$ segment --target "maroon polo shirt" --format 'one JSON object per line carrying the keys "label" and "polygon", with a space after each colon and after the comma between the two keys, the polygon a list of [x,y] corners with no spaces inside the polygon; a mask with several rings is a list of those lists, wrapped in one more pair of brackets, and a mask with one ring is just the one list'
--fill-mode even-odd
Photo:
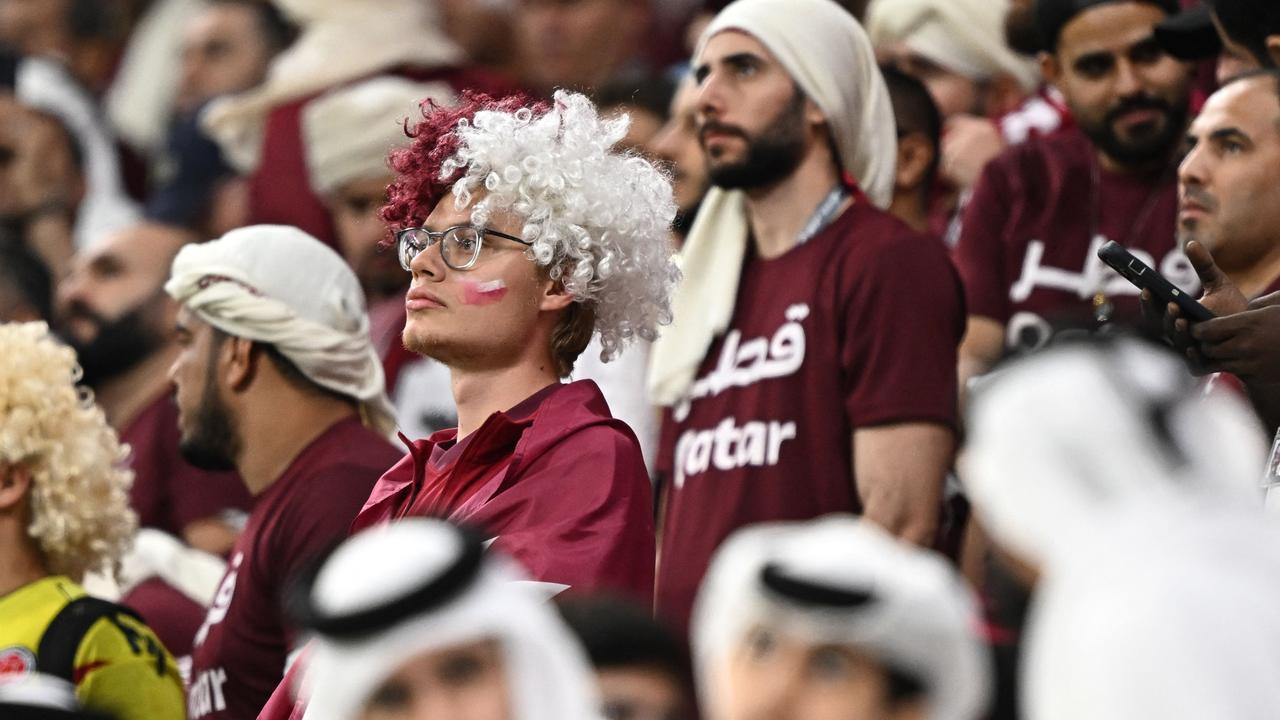
{"label": "maroon polo shirt", "polygon": [[195,635],[190,686],[187,691],[189,719],[214,718],[225,720],[255,718],[283,676],[287,657],[297,643],[297,630],[283,611],[283,594],[289,582],[310,560],[345,537],[348,526],[381,473],[399,459],[400,453],[384,438],[351,416],[329,427],[296,456],[284,473],[259,496],[246,526],[231,553],[228,568],[205,619]]}
{"label": "maroon polo shirt", "polygon": [[808,519],[832,512],[860,512],[851,441],[854,429],[904,422],[926,422],[951,427],[957,422],[956,349],[964,328],[964,308],[958,279],[941,242],[916,232],[860,198],[823,231],[777,258],[763,259],[748,251],[729,328],[710,345],[687,397],[664,414],[658,465],[668,484],[656,599],[659,613],[677,628],[685,629],[696,591],[716,548],[732,531],[754,522]]}
{"label": "maroon polo shirt", "polygon": [[454,429],[437,432],[426,439],[409,443],[409,454],[382,476],[351,528],[352,532],[405,516],[440,517],[479,528],[495,540],[493,545],[516,559],[535,580],[567,585],[574,591],[606,590],[623,593],[647,605],[652,601],[655,547],[651,488],[637,439],[626,424],[612,417],[602,394],[592,381],[550,385],[509,410],[492,414],[477,430],[459,442]]}

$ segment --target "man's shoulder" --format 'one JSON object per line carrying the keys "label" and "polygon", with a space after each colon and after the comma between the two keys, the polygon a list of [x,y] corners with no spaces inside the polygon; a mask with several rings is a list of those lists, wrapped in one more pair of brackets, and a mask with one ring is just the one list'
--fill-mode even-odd
{"label": "man's shoulder", "polygon": [[529,446],[554,450],[558,452],[569,452],[587,445],[594,448],[613,447],[626,451],[634,448],[635,454],[640,455],[639,443],[634,434],[626,424],[612,416],[602,392],[593,380],[580,380],[562,384],[545,398],[529,431]]}
{"label": "man's shoulder", "polygon": [[1084,133],[1075,127],[1048,134],[1033,134],[1024,141],[1010,146],[988,164],[985,174],[1012,176],[1022,181],[1018,184],[1024,186],[1043,181],[1046,177],[1056,176],[1067,170],[1089,167],[1092,162],[1092,145]]}
{"label": "man's shoulder", "polygon": [[329,429],[311,446],[305,450],[294,466],[302,467],[310,482],[349,480],[362,480],[368,474],[370,483],[399,460],[404,454],[384,436],[362,425],[359,421],[353,419],[342,421]]}

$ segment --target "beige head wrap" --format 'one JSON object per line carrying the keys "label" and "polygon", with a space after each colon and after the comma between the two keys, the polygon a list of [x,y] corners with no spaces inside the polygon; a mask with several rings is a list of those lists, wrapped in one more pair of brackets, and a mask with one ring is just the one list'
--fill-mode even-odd
{"label": "beige head wrap", "polygon": [[453,104],[456,96],[451,86],[444,82],[418,83],[399,77],[382,76],[335,90],[307,104],[302,114],[302,130],[307,163],[313,190],[319,195],[327,194],[354,180],[392,176],[392,171],[386,162],[391,149],[407,145],[410,140],[405,131],[405,119],[419,117],[419,104],[429,98],[440,104]]}
{"label": "beige head wrap", "polygon": [[984,81],[1003,74],[1013,77],[1027,91],[1034,90],[1040,79],[1038,70],[1033,62],[1018,55],[1007,47],[1004,37],[1004,20],[1009,8],[1009,0],[873,0],[866,11],[867,30],[875,47],[893,43],[903,43],[913,52],[951,71],[976,81]]}
{"label": "beige head wrap", "polygon": [[[891,199],[896,165],[896,131],[890,98],[867,35],[851,14],[831,0],[737,0],[717,15],[703,33],[695,58],[700,55],[711,37],[726,30],[738,30],[757,38],[788,72],[808,98],[822,110],[831,130],[840,163],[878,207],[887,207]],[[749,232],[743,192],[712,188],[705,198],[683,249],[683,272],[686,280],[677,290],[673,304],[675,322],[655,343],[648,387],[655,403],[673,405],[687,391],[712,340],[728,328]]]}
{"label": "beige head wrap", "polygon": [[329,247],[295,227],[262,225],[235,229],[217,240],[185,247],[175,258],[165,291],[202,320],[229,334],[273,345],[310,380],[323,387],[360,401],[362,418],[369,427],[388,435],[395,427],[394,411],[385,394],[382,365],[371,343],[364,295],[354,274],[346,262]]}
{"label": "beige head wrap", "polygon": [[441,31],[433,2],[417,0],[273,0],[282,10],[303,27],[300,37],[271,63],[266,82],[257,88],[213,102],[204,114],[201,122],[223,150],[229,161],[242,173],[252,172],[259,163],[264,119],[272,108],[309,94],[404,65],[426,68],[458,64],[465,58],[463,51]]}

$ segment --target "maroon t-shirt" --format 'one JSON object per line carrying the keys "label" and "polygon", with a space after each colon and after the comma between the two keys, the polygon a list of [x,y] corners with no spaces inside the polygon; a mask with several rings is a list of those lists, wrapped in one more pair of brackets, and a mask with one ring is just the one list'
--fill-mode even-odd
{"label": "maroon t-shirt", "polygon": [[195,635],[188,709],[190,720],[202,718],[253,719],[282,678],[286,660],[296,643],[295,629],[282,612],[282,594],[288,583],[307,562],[345,536],[349,526],[380,474],[397,461],[401,454],[382,436],[362,426],[356,418],[348,418],[333,425],[303,450],[276,481],[259,496],[242,535],[231,553],[228,568],[204,622]]}
{"label": "maroon t-shirt", "polygon": [[694,596],[714,550],[735,528],[762,521],[809,519],[830,512],[860,512],[853,467],[851,440],[853,429],[898,422],[927,422],[953,426],[956,420],[956,349],[964,327],[963,299],[956,274],[938,240],[913,232],[892,217],[860,199],[821,233],[774,260],[747,256],[728,333],[712,342],[689,397],[664,416],[659,464],[669,484],[656,596],[659,612],[682,629],[686,624]]}
{"label": "maroon t-shirt", "polygon": [[1006,347],[1015,352],[1043,347],[1055,332],[1064,328],[1096,328],[1095,301],[1111,304],[1113,322],[1134,323],[1141,317],[1136,288],[1096,258],[1096,250],[1112,239],[1187,292],[1196,293],[1200,285],[1192,267],[1176,246],[1177,184],[1174,168],[1143,174],[1120,174],[1100,168],[1093,145],[1079,129],[1072,129],[1050,136],[1035,136],[1005,152],[986,167],[966,209],[955,258],[965,285],[969,314],[994,319],[1006,326]]}
{"label": "maroon t-shirt", "polygon": [[121,440],[132,447],[128,463],[136,476],[130,491],[131,505],[139,517],[139,526],[156,528],[182,539],[184,527],[193,521],[216,516],[228,510],[246,512],[253,506],[253,500],[237,472],[212,472],[199,469],[189,464],[180,454],[177,409],[169,393],[164,393],[143,409],[121,433]]}
{"label": "maroon t-shirt", "polygon": [[637,439],[625,423],[612,417],[601,392],[592,381],[550,385],[506,412],[496,412],[461,442],[456,442],[456,429],[445,430],[410,444],[410,453],[382,477],[352,527],[352,532],[405,516],[443,517],[481,529],[495,539],[493,545],[517,560],[534,580],[567,585],[573,591],[616,591],[647,605],[653,597],[654,540],[651,488]]}

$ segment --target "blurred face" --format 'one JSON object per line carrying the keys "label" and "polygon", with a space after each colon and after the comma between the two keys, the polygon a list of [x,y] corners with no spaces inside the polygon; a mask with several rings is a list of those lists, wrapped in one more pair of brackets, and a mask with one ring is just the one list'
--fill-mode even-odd
{"label": "blurred face", "polygon": [[981,107],[982,87],[976,81],[947,69],[910,49],[904,44],[898,43],[876,50],[882,62],[896,66],[899,70],[920,80],[926,87],[944,119],[961,114],[985,114]]}
{"label": "blurred face", "polygon": [[[406,297],[407,320],[402,339],[406,348],[439,361],[452,368],[481,369],[507,368],[518,363],[537,347],[550,352],[549,331],[561,309],[568,305],[567,295],[556,294],[554,285],[527,255],[525,246],[515,241],[487,234],[482,241],[480,254],[474,265],[464,271],[451,268],[442,259],[442,244],[438,242],[418,253],[411,263],[412,282]],[[452,195],[447,195],[435,208],[422,227],[432,231],[442,231],[455,226],[471,224],[471,206],[457,209]],[[515,216],[499,212],[488,227],[519,238],[522,224]],[[540,326],[549,334],[539,339]]]}
{"label": "blurred face", "polygon": [[707,43],[695,66],[695,78],[699,86],[698,99],[699,137],[707,158],[709,175],[712,183],[720,187],[750,189],[772,186],[790,176],[802,161],[821,124],[821,114],[804,96],[783,68],[755,38],[740,32],[726,31],[713,36]]}
{"label": "blurred face", "polygon": [[176,336],[180,351],[168,372],[178,410],[179,449],[184,458],[194,466],[209,470],[233,470],[242,445],[233,418],[222,397],[217,377],[218,359],[228,340],[217,341],[212,327],[183,308],[177,313]]}
{"label": "blurred face", "polygon": [[37,52],[56,49],[46,45],[51,36],[59,36],[66,32],[71,0],[0,0],[0,40],[25,52]]}
{"label": "blurred face", "polygon": [[635,0],[518,0],[514,26],[522,53],[526,84],[544,92],[557,87],[587,90],[607,81],[631,56],[643,18],[643,5]]}
{"label": "blurred face", "polygon": [[1183,132],[1188,111],[1188,101],[1191,67],[1165,54],[1153,36],[1153,27],[1166,16],[1156,5],[1139,2],[1118,2],[1095,6],[1075,16],[1061,31],[1057,54],[1043,56],[1045,76],[1062,91],[1081,128],[1110,161],[1119,167],[1138,167],[1166,160]]}
{"label": "blurred face", "polygon": [[715,690],[719,714],[712,712],[712,720],[875,720],[898,717],[889,697],[888,676],[876,662],[848,646],[831,644],[811,644],[779,633],[767,627],[756,626],[731,653]]}
{"label": "blurred face", "polygon": [[92,385],[108,380],[131,368],[166,344],[171,337],[175,307],[163,290],[173,256],[190,237],[178,229],[146,224],[132,227],[109,236],[73,257],[71,273],[58,285],[57,306],[60,330],[66,340],[76,349],[88,383]]}
{"label": "blurred face", "polygon": [[355,271],[367,296],[373,301],[402,293],[408,279],[392,251],[381,247],[379,243],[385,239],[387,230],[378,213],[386,199],[386,189],[391,177],[354,180],[340,187],[326,201],[334,221],[336,234],[344,257]]}
{"label": "blurred face", "polygon": [[627,133],[619,142],[618,146],[620,150],[638,150],[643,151],[663,125],[663,118],[641,107],[630,105],[620,105],[603,113],[606,117],[614,118],[624,114],[628,115],[631,121]]}
{"label": "blurred face", "polygon": [[190,111],[211,98],[252,88],[263,80],[273,52],[252,9],[237,3],[220,3],[207,7],[188,22],[183,34],[182,65],[178,104],[181,109]]}
{"label": "blurred face", "polygon": [[651,140],[648,146],[650,153],[662,159],[671,170],[674,180],[674,194],[678,210],[677,225],[686,217],[689,223],[708,187],[706,159],[698,138],[697,101],[697,85],[687,80],[681,83],[673,99],[669,119]]}
{"label": "blurred face", "polygon": [[1234,82],[1212,95],[1187,133],[1188,153],[1179,169],[1179,240],[1184,243],[1193,239],[1205,244],[1225,271],[1249,268],[1276,250],[1280,231],[1280,184],[1276,183],[1275,169],[1280,166],[1280,108],[1275,79],[1263,77]]}
{"label": "blurred face", "polygon": [[1223,44],[1223,50],[1219,57],[1216,72],[1216,80],[1221,86],[1232,78],[1251,70],[1263,68],[1262,59],[1256,57],[1247,48],[1230,38],[1223,29],[1219,21],[1214,17],[1214,22],[1219,38]]}
{"label": "blurred face", "polygon": [[359,716],[360,720],[509,720],[512,716],[510,697],[502,653],[498,641],[488,640],[456,646],[420,655],[403,664],[372,693]]}
{"label": "blurred face", "polygon": [[640,666],[603,669],[597,672],[597,679],[603,702],[603,715],[606,720],[684,720],[692,715],[680,683],[671,674],[661,669]]}

